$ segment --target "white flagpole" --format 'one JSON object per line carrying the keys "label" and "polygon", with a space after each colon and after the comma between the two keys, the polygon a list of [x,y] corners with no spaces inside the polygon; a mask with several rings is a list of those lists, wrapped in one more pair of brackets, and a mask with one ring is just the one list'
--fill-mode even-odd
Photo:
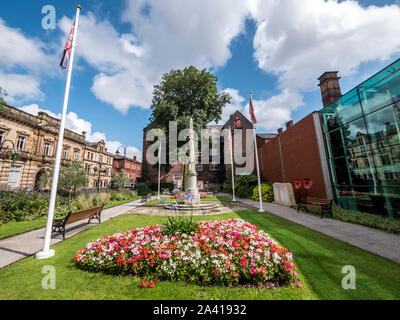
{"label": "white flagpole", "polygon": [[162,144],[161,146],[161,142],[160,140],[159,149],[159,162],[158,160],[159,164],[158,177],[158,199],[160,199],[160,180],[161,164],[161,150]]}
{"label": "white flagpole", "polygon": [[229,131],[230,147],[230,158],[231,162],[232,182],[232,192],[233,198],[232,196],[232,201],[236,201],[235,194],[234,176],[234,171],[233,154],[233,141],[231,133],[231,129],[229,126]]}
{"label": "white flagpole", "polygon": [[43,250],[35,254],[36,259],[46,259],[52,257],[55,253],[54,249],[50,249],[51,236],[55,205],[58,181],[62,150],[66,116],[68,103],[73,62],[74,58],[75,44],[78,31],[79,16],[81,8],[81,6],[77,5],[76,17],[75,21],[74,32],[72,43],[70,58],[67,77],[63,106],[58,139],[55,163],[54,171],[53,175],[50,199],[48,213],[44,243]]}
{"label": "white flagpole", "polygon": [[[255,153],[257,172],[258,183],[259,197],[259,210],[257,210],[261,213],[265,211],[263,209],[262,196],[261,189],[260,174],[258,158],[257,142],[256,137],[256,128],[252,118],[253,127],[254,139]],[[252,101],[252,93],[250,90],[250,98]]]}

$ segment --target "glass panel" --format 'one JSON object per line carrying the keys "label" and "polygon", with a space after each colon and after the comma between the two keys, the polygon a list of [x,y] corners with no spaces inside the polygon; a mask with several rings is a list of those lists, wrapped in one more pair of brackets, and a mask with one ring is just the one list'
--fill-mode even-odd
{"label": "glass panel", "polygon": [[351,185],[350,180],[348,172],[347,163],[345,158],[340,158],[332,160],[333,168],[335,175],[336,184],[341,185]]}
{"label": "glass panel", "polygon": [[400,74],[399,70],[400,64],[400,60],[398,62],[387,68],[381,72],[365,82],[359,86],[360,97],[362,101],[362,106],[365,113],[369,113],[382,107],[389,104],[399,100],[400,98]]}
{"label": "glass panel", "polygon": [[325,117],[325,119],[328,130],[331,130],[348,122],[362,116],[362,112],[357,90],[354,89],[348,93],[341,98],[337,100],[330,105],[321,110],[322,113]]}
{"label": "glass panel", "polygon": [[366,152],[368,147],[368,142],[366,134],[366,129],[365,124],[362,118],[355,121],[349,123],[343,126],[341,130],[342,130],[346,152],[348,156],[357,156]]}
{"label": "glass panel", "polygon": [[344,149],[342,135],[342,130],[340,129],[332,132],[328,134],[331,154],[330,156],[333,158],[341,157],[344,156]]}
{"label": "glass panel", "polygon": [[392,105],[372,114],[367,116],[366,120],[371,141],[374,149],[378,151],[383,148],[400,144],[400,115],[399,110],[397,105]]}
{"label": "glass panel", "polygon": [[389,148],[380,149],[379,152],[374,155],[375,159],[375,162],[377,170],[378,177],[382,183],[383,186],[387,185],[396,186],[400,186],[400,145]]}

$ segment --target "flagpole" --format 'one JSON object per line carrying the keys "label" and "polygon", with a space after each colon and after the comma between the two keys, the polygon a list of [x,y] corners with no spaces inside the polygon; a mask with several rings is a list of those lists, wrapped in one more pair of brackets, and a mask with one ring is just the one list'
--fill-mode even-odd
{"label": "flagpole", "polygon": [[161,164],[161,142],[160,140],[159,149],[159,162],[158,160],[159,164],[158,177],[158,199],[160,199],[160,180]]}
{"label": "flagpole", "polygon": [[232,192],[233,198],[232,196],[232,201],[236,201],[235,194],[234,176],[234,171],[233,154],[233,141],[231,133],[231,129],[229,126],[229,136],[231,144],[230,149],[230,158],[231,162],[232,184]]}
{"label": "flagpole", "polygon": [[[256,129],[254,121],[252,121],[253,125],[254,140],[255,154],[256,162],[257,174],[258,182],[259,200],[259,210],[257,210],[261,213],[264,212],[263,207],[262,198],[261,187],[260,174],[258,156],[257,144],[256,135]],[[250,101],[252,101],[252,93],[250,90]]]}
{"label": "flagpole", "polygon": [[55,255],[55,250],[50,249],[51,236],[57,190],[58,180],[61,158],[66,117],[69,96],[70,86],[74,56],[75,48],[75,43],[78,31],[79,16],[81,8],[81,6],[77,4],[76,9],[77,7],[75,22],[74,31],[71,48],[71,52],[68,70],[65,92],[60,125],[57,147],[54,171],[53,175],[51,191],[49,205],[45,236],[43,250],[35,254],[36,259],[46,259],[51,257]]}

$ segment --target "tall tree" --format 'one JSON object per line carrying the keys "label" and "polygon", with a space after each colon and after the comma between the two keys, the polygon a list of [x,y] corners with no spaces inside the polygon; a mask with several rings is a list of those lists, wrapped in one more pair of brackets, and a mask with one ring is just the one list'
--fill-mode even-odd
{"label": "tall tree", "polygon": [[1,110],[2,106],[6,104],[5,100],[4,99],[5,95],[6,97],[7,95],[6,89],[5,91],[1,86],[0,89],[0,108]]}
{"label": "tall tree", "polygon": [[[154,87],[152,103],[152,113],[150,119],[151,123],[149,127],[162,129],[166,133],[168,141],[169,121],[177,121],[177,126],[178,132],[183,129],[189,127],[189,119],[193,117],[194,128],[199,135],[201,128],[206,128],[208,123],[221,120],[224,105],[231,102],[231,96],[227,93],[219,93],[217,89],[217,77],[204,69],[200,71],[192,65],[182,70],[172,70],[162,76],[162,82]],[[170,165],[163,165],[163,171],[169,171]],[[169,150],[167,150],[167,160]]]}

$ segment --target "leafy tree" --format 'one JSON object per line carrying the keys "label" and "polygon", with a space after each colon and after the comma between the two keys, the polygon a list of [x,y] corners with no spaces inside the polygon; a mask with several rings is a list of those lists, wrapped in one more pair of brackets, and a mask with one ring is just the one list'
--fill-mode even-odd
{"label": "leafy tree", "polygon": [[[58,188],[68,193],[69,198],[71,201],[71,195],[76,193],[77,189],[82,187],[86,187],[88,180],[87,172],[81,164],[74,160],[71,164],[65,165],[61,165],[60,168],[58,182]],[[54,169],[54,167],[51,171],[45,172],[39,181],[39,186],[42,187],[47,185],[51,185]]]}
{"label": "leafy tree", "polygon": [[[231,96],[227,93],[218,93],[217,86],[217,78],[212,74],[204,69],[200,71],[192,65],[182,70],[172,70],[162,76],[162,82],[154,87],[152,103],[152,113],[150,119],[151,123],[149,128],[157,128],[162,130],[166,133],[167,139],[167,149],[168,148],[169,121],[176,121],[178,132],[189,127],[189,119],[193,117],[194,128],[199,135],[201,128],[206,128],[208,123],[221,120],[224,105],[231,102]],[[170,165],[163,165],[162,168],[165,172],[170,170]],[[178,143],[178,148],[186,142]],[[168,159],[169,151],[167,150],[167,161],[169,163]]]}
{"label": "leafy tree", "polygon": [[128,178],[126,172],[122,171],[120,171],[112,178],[111,182],[114,188],[118,189],[122,189],[124,186]]}
{"label": "leafy tree", "polygon": [[4,97],[8,95],[7,94],[6,90],[4,90],[1,86],[0,89],[0,111],[2,107],[2,106],[6,104],[5,100],[4,102]]}

